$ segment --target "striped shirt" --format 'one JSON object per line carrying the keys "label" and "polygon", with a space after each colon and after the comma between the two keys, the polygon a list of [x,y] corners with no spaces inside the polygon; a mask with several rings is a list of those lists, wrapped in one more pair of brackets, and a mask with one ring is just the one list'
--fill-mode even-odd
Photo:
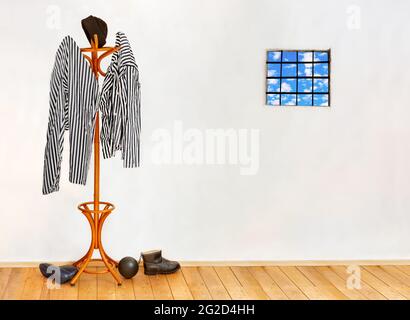
{"label": "striped shirt", "polygon": [[139,167],[140,151],[140,90],[138,69],[131,51],[128,41],[123,33],[116,33],[116,44],[121,45],[121,49],[113,55],[112,60],[103,83],[102,92],[99,96],[98,82],[80,49],[71,37],[65,36],[58,49],[50,83],[50,106],[44,162],[43,183],[42,194],[48,194],[59,190],[62,156],[65,130],[69,132],[69,182],[86,185],[92,151],[96,114],[100,105],[102,122],[101,142],[104,158],[115,156],[115,151],[121,150],[125,167]]}
{"label": "striped shirt", "polygon": [[141,127],[140,110],[140,88],[138,68],[128,41],[123,33],[118,32],[116,38],[116,46],[120,46],[121,49],[113,54],[111,63],[107,70],[103,84],[99,104],[102,116],[102,124],[101,139],[103,158],[113,157],[116,151],[121,150],[124,167],[137,167],[140,163],[140,131]]}

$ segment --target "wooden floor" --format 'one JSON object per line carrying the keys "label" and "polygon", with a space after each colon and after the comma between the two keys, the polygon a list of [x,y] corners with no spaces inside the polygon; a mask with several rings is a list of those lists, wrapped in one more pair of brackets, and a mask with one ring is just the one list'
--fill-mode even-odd
{"label": "wooden floor", "polygon": [[0,295],[1,299],[123,299],[280,299],[308,299],[312,300],[325,299],[378,299],[387,300],[410,299],[410,266],[361,266],[361,289],[348,289],[346,284],[348,275],[344,266],[297,267],[293,266],[279,267],[274,265],[264,267],[184,267],[175,274],[156,276],[145,276],[142,269],[132,280],[125,280],[122,286],[117,286],[109,274],[97,275],[83,274],[76,286],[62,285],[60,289],[48,289],[45,280],[36,268],[0,268]]}

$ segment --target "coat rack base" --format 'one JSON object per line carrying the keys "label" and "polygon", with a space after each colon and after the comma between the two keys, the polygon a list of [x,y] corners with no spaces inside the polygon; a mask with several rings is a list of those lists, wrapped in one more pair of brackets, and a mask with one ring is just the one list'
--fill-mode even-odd
{"label": "coat rack base", "polygon": [[[119,286],[122,282],[116,269],[118,266],[118,262],[108,256],[103,247],[101,237],[103,224],[111,212],[115,209],[114,205],[108,202],[97,202],[99,203],[91,202],[82,203],[77,207],[85,216],[90,224],[92,237],[90,247],[86,254],[79,260],[72,264],[80,269],[70,283],[71,285],[75,285],[77,281],[83,272],[85,273],[96,274],[111,273],[111,274]],[[103,262],[105,269],[97,271],[86,270],[89,263],[96,261]],[[95,250],[98,250],[101,257],[100,259],[93,259],[92,257]],[[100,205],[105,207],[100,211]],[[89,209],[91,205],[95,209]]]}

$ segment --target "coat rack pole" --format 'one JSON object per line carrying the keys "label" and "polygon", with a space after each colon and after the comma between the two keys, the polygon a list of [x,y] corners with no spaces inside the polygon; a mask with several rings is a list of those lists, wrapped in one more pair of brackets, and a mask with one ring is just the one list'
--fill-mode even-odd
{"label": "coat rack pole", "polygon": [[[94,210],[98,210],[99,209],[100,187],[99,182],[100,184],[100,157],[99,152],[100,154],[99,141],[99,114],[97,111],[95,128],[94,149],[94,165],[95,163],[94,172]],[[96,229],[98,226],[98,214],[94,212],[95,218],[95,223]]]}
{"label": "coat rack pole", "polygon": [[[97,110],[96,116],[94,138],[94,210],[99,210],[100,192],[100,148],[99,141],[100,137],[99,122],[99,113]],[[93,71],[98,81],[98,56],[97,51],[92,51],[92,61],[94,62],[93,67]],[[99,229],[98,228],[99,214],[95,212],[94,215],[95,230]],[[95,34],[95,39],[94,44],[95,42],[98,49],[98,38]],[[98,243],[95,243],[95,249],[99,248],[98,247]]]}
{"label": "coat rack pole", "polygon": [[[85,255],[73,264],[80,269],[71,281],[71,285],[75,285],[82,273],[100,274],[110,272],[119,286],[122,280],[115,269],[118,265],[116,261],[107,255],[103,247],[101,237],[103,223],[111,212],[115,209],[114,205],[108,202],[100,201],[100,122],[99,112],[97,111],[96,116],[94,134],[94,198],[92,202],[85,202],[80,204],[78,208],[86,217],[90,225],[91,231],[91,242],[90,247]],[[83,52],[91,52],[91,57],[83,55],[89,61],[93,72],[98,80],[99,75],[105,75],[101,70],[100,64],[101,60],[119,49],[119,47],[111,47],[98,48],[98,35],[94,35],[91,48],[85,48],[80,50]],[[106,268],[102,270],[96,271],[87,270],[88,263],[98,261],[103,262]],[[92,259],[94,250],[98,250],[102,259]],[[104,52],[99,58],[98,52]],[[101,210],[99,205],[104,205],[104,208]],[[93,209],[89,209],[92,204]]]}

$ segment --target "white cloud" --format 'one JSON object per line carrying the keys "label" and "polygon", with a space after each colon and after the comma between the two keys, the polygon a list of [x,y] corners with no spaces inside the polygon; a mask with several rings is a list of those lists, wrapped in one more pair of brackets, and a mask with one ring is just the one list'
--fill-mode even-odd
{"label": "white cloud", "polygon": [[312,64],[307,64],[303,65],[304,67],[304,75],[303,72],[300,72],[301,75],[308,76],[312,76]]}
{"label": "white cloud", "polygon": [[317,89],[321,90],[326,89],[326,88],[328,85],[328,80],[326,79],[315,79],[314,84],[315,82],[314,89],[314,90],[318,90]]}
{"label": "white cloud", "polygon": [[273,56],[275,60],[279,60],[280,58],[280,52],[274,52]]}
{"label": "white cloud", "polygon": [[291,87],[288,83],[284,82],[282,82],[281,89],[282,92],[291,92]]}
{"label": "white cloud", "polygon": [[296,97],[292,97],[292,98],[285,102],[284,105],[295,105],[296,103]]}
{"label": "white cloud", "polygon": [[268,104],[271,105],[279,105],[280,102],[279,101],[278,95],[268,95]]}
{"label": "white cloud", "polygon": [[298,59],[301,61],[312,61],[312,52],[305,52],[303,53],[304,52],[300,53],[302,55],[302,59]]}
{"label": "white cloud", "polygon": [[269,76],[274,76],[278,73],[276,72],[278,71],[270,69],[269,71],[268,69],[268,76],[271,77]]}

